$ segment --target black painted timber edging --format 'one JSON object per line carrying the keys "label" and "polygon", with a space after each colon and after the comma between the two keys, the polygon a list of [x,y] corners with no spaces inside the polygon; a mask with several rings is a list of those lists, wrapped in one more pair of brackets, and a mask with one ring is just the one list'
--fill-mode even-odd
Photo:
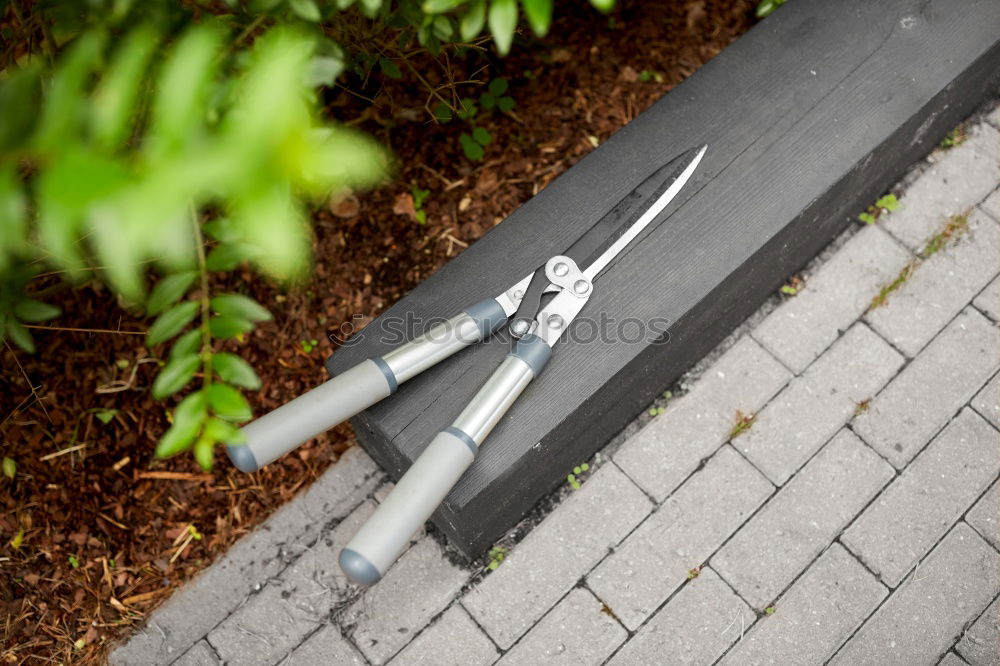
{"label": "black painted timber edging", "polygon": [[[669,320],[668,344],[630,344],[602,341],[557,344],[551,362],[487,439],[476,461],[432,519],[465,555],[477,556],[563,479],[573,466],[590,457],[663,389],[722,339],[885,190],[948,131],[1000,87],[1000,0],[793,0],[758,25],[388,310],[382,317],[449,317],[475,302],[498,293],[565,248],[655,169],[686,149],[706,142],[710,148],[699,170],[669,210],[671,215],[595,283],[595,292],[581,316]],[[397,479],[439,430],[447,427],[508,351],[507,343],[496,340],[462,352],[406,384],[393,396],[352,420],[361,445]],[[388,348],[363,330],[358,342],[337,352],[326,365],[335,374]]]}

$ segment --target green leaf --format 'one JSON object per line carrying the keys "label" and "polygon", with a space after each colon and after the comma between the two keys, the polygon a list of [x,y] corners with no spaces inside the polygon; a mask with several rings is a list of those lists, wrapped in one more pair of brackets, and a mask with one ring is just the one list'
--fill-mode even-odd
{"label": "green leaf", "polygon": [[195,443],[193,449],[194,458],[201,468],[205,471],[211,471],[214,462],[215,442],[211,437],[203,434]]}
{"label": "green leaf", "polygon": [[106,37],[103,30],[93,29],[86,31],[69,45],[66,54],[61,54],[60,63],[45,93],[45,103],[41,105],[42,113],[35,139],[36,146],[46,152],[59,153],[65,151],[66,146],[78,142],[81,131],[82,108],[84,108],[83,89],[89,77],[99,61]]}
{"label": "green leaf", "polygon": [[460,143],[466,157],[471,160],[479,160],[483,158],[484,154],[483,147],[478,143],[467,133],[462,133],[459,138]]}
{"label": "green leaf", "polygon": [[32,337],[26,328],[13,318],[8,318],[6,325],[6,334],[12,340],[22,349],[28,353],[34,354],[36,350]]}
{"label": "green leaf", "polygon": [[493,96],[498,97],[502,96],[507,90],[509,86],[508,81],[503,78],[495,78],[489,83],[488,88],[489,91]]}
{"label": "green leaf", "polygon": [[429,14],[440,14],[451,10],[461,5],[464,0],[425,0],[422,6],[424,13]]}
{"label": "green leaf", "polygon": [[361,0],[361,5],[364,13],[367,17],[372,18],[377,14],[382,7],[382,0]]}
{"label": "green leaf", "polygon": [[516,0],[492,0],[489,7],[488,16],[488,24],[500,55],[506,55],[509,51],[512,44],[515,29],[517,24],[518,12]]}
{"label": "green leaf", "polygon": [[780,3],[775,0],[764,0],[758,4],[756,8],[755,13],[758,19],[763,19],[775,11]]}
{"label": "green leaf", "polygon": [[892,194],[888,194],[878,199],[875,203],[876,207],[882,208],[891,212],[896,210],[899,204],[896,196]]}
{"label": "green leaf", "polygon": [[615,4],[615,0],[590,0],[591,5],[603,13],[608,13],[614,9]]}
{"label": "green leaf", "polygon": [[514,108],[515,104],[513,99],[509,96],[504,96],[499,99],[497,103],[497,108],[502,112],[509,112]]}
{"label": "green leaf", "polygon": [[39,322],[51,320],[61,314],[61,310],[58,307],[35,300],[26,298],[14,304],[13,309],[14,314],[22,321],[31,322]]}
{"label": "green leaf", "polygon": [[197,353],[202,344],[202,332],[201,328],[196,328],[185,333],[176,340],[172,347],[168,358],[172,360],[182,356]]}
{"label": "green leaf", "polygon": [[99,409],[94,412],[97,419],[106,425],[119,413],[119,409]]}
{"label": "green leaf", "polygon": [[179,391],[191,380],[198,368],[201,360],[197,354],[182,355],[170,361],[158,373],[152,387],[152,394],[155,399],[162,399]]}
{"label": "green leaf", "polygon": [[380,57],[379,63],[382,73],[391,78],[395,79],[399,79],[402,77],[402,73],[398,66],[391,60],[385,57]]}
{"label": "green leaf", "polygon": [[320,22],[322,17],[319,9],[314,0],[289,0],[289,4],[294,13],[304,20],[315,23]]}
{"label": "green leaf", "polygon": [[472,138],[478,143],[483,146],[490,145],[492,138],[489,132],[485,129],[481,127],[475,127],[472,131]]}
{"label": "green leaf", "polygon": [[174,306],[159,316],[147,333],[146,343],[150,348],[175,336],[191,322],[198,312],[199,304],[194,301],[187,301]]}
{"label": "green leaf", "polygon": [[183,451],[190,447],[199,431],[206,416],[206,397],[201,390],[184,397],[174,412],[173,423],[158,443],[155,452],[156,458],[167,458]]}
{"label": "green leaf", "polygon": [[496,106],[497,100],[493,95],[487,92],[480,95],[479,102],[483,109],[488,110],[492,110]]}
{"label": "green leaf", "polygon": [[450,41],[454,34],[454,29],[450,18],[446,16],[437,16],[434,20],[432,25],[435,36],[442,41]]}
{"label": "green leaf", "polygon": [[252,390],[260,389],[261,381],[251,366],[242,358],[234,354],[222,352],[214,354],[212,358],[212,364],[215,371],[222,379],[231,384]]}
{"label": "green leaf", "polygon": [[551,21],[553,5],[552,0],[520,0],[530,26],[535,34],[540,37],[544,37],[547,34]]}
{"label": "green leaf", "polygon": [[259,253],[255,249],[248,245],[240,243],[225,243],[214,248],[210,251],[206,259],[206,267],[212,271],[230,271],[236,268],[239,264],[252,259]]}
{"label": "green leaf", "polygon": [[2,462],[2,466],[3,474],[10,479],[14,479],[16,474],[16,463],[12,458],[8,457],[4,457]]}
{"label": "green leaf", "polygon": [[122,46],[117,51],[109,69],[96,89],[91,107],[94,138],[106,150],[116,149],[126,140],[134,126],[132,121],[136,100],[145,70],[160,38],[148,25],[130,31]]}
{"label": "green leaf", "polygon": [[267,321],[272,319],[271,314],[262,306],[252,299],[238,294],[221,294],[212,298],[210,304],[213,311],[219,314],[238,316],[253,321]]}
{"label": "green leaf", "polygon": [[205,434],[217,442],[221,442],[227,445],[238,445],[246,442],[246,436],[235,426],[223,420],[213,417],[207,423],[205,429]]}
{"label": "green leaf", "polygon": [[463,14],[460,19],[460,31],[461,39],[466,42],[470,41],[479,35],[482,30],[485,23],[486,11],[486,5],[485,0],[472,0]]}
{"label": "green leaf", "polygon": [[214,383],[207,389],[209,404],[216,415],[227,421],[240,423],[252,419],[252,413],[248,403],[239,391],[226,384],[220,383]]}
{"label": "green leaf", "polygon": [[858,215],[858,219],[863,222],[867,224],[871,225],[875,224],[875,217],[869,213],[865,212]]}
{"label": "green leaf", "polygon": [[436,120],[441,123],[447,123],[451,121],[453,116],[451,108],[445,102],[439,102],[433,111],[433,115]]}
{"label": "green leaf", "polygon": [[156,284],[147,300],[146,311],[148,315],[156,315],[175,303],[183,296],[198,277],[198,271],[192,270],[172,274],[165,277]]}
{"label": "green leaf", "polygon": [[243,318],[231,315],[220,315],[212,317],[209,321],[209,329],[212,337],[222,339],[234,338],[253,329],[253,323]]}

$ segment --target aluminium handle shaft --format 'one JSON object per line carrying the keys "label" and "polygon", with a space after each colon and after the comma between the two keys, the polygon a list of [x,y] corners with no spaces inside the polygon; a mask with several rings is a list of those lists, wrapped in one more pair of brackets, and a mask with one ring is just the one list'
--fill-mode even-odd
{"label": "aluminium handle shaft", "polygon": [[430,517],[472,463],[480,445],[530,382],[541,370],[552,352],[547,344],[537,336],[529,335],[518,342],[514,352],[508,355],[450,427],[439,433],[407,471],[369,519],[341,552],[339,558],[340,567],[353,582],[369,586],[378,581],[407,547],[412,537]]}

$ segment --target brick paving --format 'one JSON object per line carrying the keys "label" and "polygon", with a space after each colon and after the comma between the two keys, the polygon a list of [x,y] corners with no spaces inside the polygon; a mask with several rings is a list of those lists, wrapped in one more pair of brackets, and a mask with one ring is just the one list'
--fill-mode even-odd
{"label": "brick paving", "polygon": [[410,665],[673,664],[997,665],[1000,659],[1000,118],[999,108],[969,127],[964,144],[933,154],[901,192],[899,210],[880,216],[876,224],[850,230],[827,257],[804,270],[805,287],[795,296],[776,296],[750,328],[637,433],[595,457],[580,489],[571,492],[518,543],[494,571],[471,570],[447,557],[435,536],[422,532],[382,582],[367,591],[348,585],[336,567],[336,553],[392,485],[365,453],[354,449],[303,495],[284,507],[151,616],[145,628],[110,655],[111,664],[280,664]]}

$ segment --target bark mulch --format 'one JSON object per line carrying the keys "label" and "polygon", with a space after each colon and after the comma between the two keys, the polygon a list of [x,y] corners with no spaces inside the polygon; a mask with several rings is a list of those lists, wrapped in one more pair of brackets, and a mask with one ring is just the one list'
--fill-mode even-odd
{"label": "bark mulch", "polygon": [[[167,425],[164,406],[148,395],[160,350],[147,351],[142,334],[149,322],[118,306],[114,296],[93,283],[52,295],[65,314],[47,330],[33,330],[39,350],[35,357],[3,346],[4,380],[0,386],[0,454],[16,460],[16,479],[0,478],[0,649],[3,663],[98,663],[114,641],[128,634],[167,596],[334,463],[354,441],[350,426],[341,425],[253,476],[235,472],[221,453],[211,474],[202,472],[186,454],[164,462],[152,459],[154,444]],[[262,376],[263,389],[248,397],[258,415],[326,379],[321,360],[332,351],[343,323],[373,318],[752,26],[753,1],[626,2],[609,19],[578,2],[559,5],[552,34],[545,40],[524,39],[505,60],[449,58],[453,80],[508,78],[515,109],[478,120],[494,137],[480,163],[464,158],[457,138],[464,123],[433,124],[425,111],[428,91],[412,74],[397,80],[354,82],[329,94],[327,113],[376,135],[391,147],[399,162],[393,181],[379,190],[330,203],[315,214],[315,266],[309,283],[285,290],[245,272],[219,277],[214,287],[246,291],[268,306],[275,318],[232,349],[249,360]],[[446,57],[418,56],[412,64],[431,86],[447,84]],[[415,221],[411,188],[427,189],[425,225]],[[54,275],[37,282],[41,288],[57,279]],[[468,83],[459,92],[479,95]]]}

